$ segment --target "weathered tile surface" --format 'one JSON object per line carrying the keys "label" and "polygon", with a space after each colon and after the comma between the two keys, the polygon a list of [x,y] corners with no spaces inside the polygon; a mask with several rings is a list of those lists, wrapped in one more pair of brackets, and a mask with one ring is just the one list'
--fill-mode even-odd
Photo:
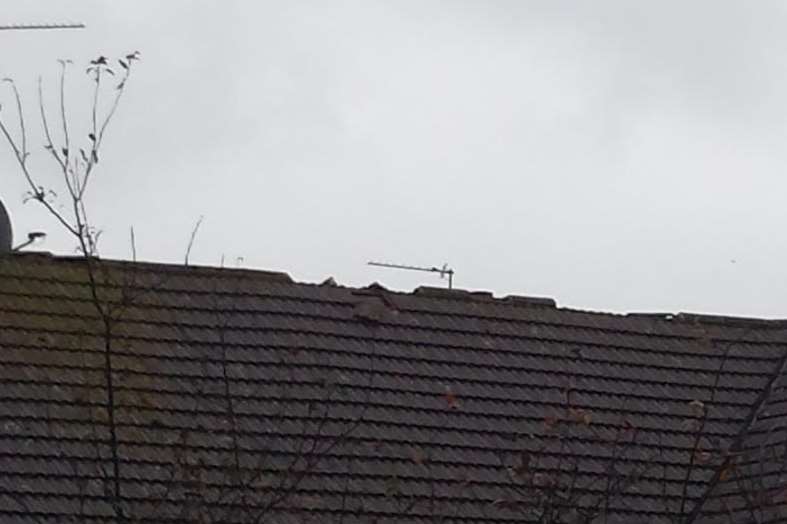
{"label": "weathered tile surface", "polygon": [[[116,435],[122,508],[141,522],[199,522],[208,516],[215,522],[320,523],[460,523],[573,522],[579,512],[598,515],[594,522],[682,522],[691,514],[700,522],[786,521],[784,480],[787,437],[787,384],[783,370],[787,353],[787,323],[697,316],[613,315],[561,309],[544,300],[422,288],[409,295],[373,287],[363,289],[297,284],[281,273],[106,262],[96,264],[103,308],[110,304],[112,321],[108,329],[92,300],[84,260],[16,254],[0,260],[0,522],[117,522],[112,496],[112,417]],[[108,412],[107,349],[111,358],[114,410]]]}

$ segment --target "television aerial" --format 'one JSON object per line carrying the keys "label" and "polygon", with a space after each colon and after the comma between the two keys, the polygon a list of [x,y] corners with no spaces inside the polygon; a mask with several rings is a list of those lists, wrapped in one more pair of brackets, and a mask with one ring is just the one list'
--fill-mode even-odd
{"label": "television aerial", "polygon": [[440,279],[448,277],[448,289],[453,289],[453,278],[455,271],[446,264],[441,267],[432,266],[432,267],[413,266],[409,265],[394,264],[370,261],[366,265],[386,268],[413,271],[436,273],[440,274]]}
{"label": "television aerial", "polygon": [[84,29],[86,26],[82,23],[45,23],[41,24],[0,24],[0,30],[12,31],[29,30],[51,30],[74,29]]}

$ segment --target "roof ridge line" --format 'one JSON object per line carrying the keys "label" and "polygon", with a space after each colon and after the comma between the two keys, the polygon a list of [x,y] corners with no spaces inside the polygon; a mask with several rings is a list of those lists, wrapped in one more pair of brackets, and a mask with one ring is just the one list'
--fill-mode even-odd
{"label": "roof ridge line", "polygon": [[[136,261],[112,258],[90,257],[111,267],[122,268],[131,267],[135,270],[163,273],[175,273],[196,272],[196,276],[214,275],[235,276],[244,276],[255,278],[276,280],[286,283],[296,283],[287,272],[259,269],[220,267],[205,265],[183,264],[177,263]],[[84,261],[85,257],[81,255],[73,256],[56,255],[49,252],[21,252],[13,254],[11,258],[27,258],[42,262],[49,261],[71,263]]]}
{"label": "roof ridge line", "polygon": [[557,304],[554,298],[510,294],[503,297],[495,297],[493,293],[489,291],[475,291],[457,288],[446,288],[422,285],[418,287],[411,293],[406,294],[418,297],[479,302],[492,302],[517,306],[536,307],[557,308]]}

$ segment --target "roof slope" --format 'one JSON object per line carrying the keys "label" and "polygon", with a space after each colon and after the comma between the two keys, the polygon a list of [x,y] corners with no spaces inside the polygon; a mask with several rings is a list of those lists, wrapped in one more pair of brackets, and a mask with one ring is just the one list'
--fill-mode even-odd
{"label": "roof slope", "polygon": [[[768,516],[770,522],[785,521],[783,492],[778,491],[784,467],[787,334],[783,323],[694,316],[609,315],[561,309],[544,300],[422,288],[412,294],[392,293],[377,286],[361,289],[300,284],[279,273],[96,261],[101,304],[111,304],[112,323],[103,324],[91,296],[84,260],[19,254],[0,259],[0,516],[3,522],[117,521],[109,478],[118,466],[122,511],[142,522],[189,522],[208,515],[215,521],[450,523],[577,522],[581,514],[598,515],[597,522],[679,522],[681,514],[699,516],[698,522],[744,521],[751,516]],[[106,376],[106,349],[110,350],[111,377]],[[107,411],[110,377],[114,409]]]}

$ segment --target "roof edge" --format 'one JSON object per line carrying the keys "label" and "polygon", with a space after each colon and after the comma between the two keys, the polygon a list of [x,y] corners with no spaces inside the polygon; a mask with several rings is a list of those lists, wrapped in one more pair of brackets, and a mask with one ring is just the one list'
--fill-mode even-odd
{"label": "roof edge", "polygon": [[787,319],[772,319],[752,317],[734,316],[710,314],[688,313],[683,312],[675,313],[636,313],[626,313],[625,316],[631,318],[637,318],[649,320],[657,320],[679,322],[686,324],[694,324],[715,325],[729,327],[752,328],[769,328],[774,329],[787,327]]}
{"label": "roof edge", "polygon": [[[133,265],[136,271],[146,271],[175,274],[180,273],[191,273],[195,276],[220,275],[225,276],[233,276],[267,280],[284,283],[296,283],[289,274],[284,272],[256,269],[218,267],[212,266],[178,264],[162,262],[143,262],[118,259],[94,257],[95,259],[108,266],[121,268]],[[84,256],[67,256],[55,255],[50,252],[42,252],[16,252],[12,253],[12,258],[28,258],[33,263],[52,260],[70,263],[78,263],[84,261]]]}

